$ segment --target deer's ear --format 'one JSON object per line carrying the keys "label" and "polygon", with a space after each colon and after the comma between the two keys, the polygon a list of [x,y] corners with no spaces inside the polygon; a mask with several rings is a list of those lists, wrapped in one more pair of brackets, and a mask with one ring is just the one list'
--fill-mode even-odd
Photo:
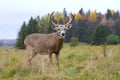
{"label": "deer's ear", "polygon": [[67,27],[65,28],[70,29],[72,26],[72,24],[67,24]]}

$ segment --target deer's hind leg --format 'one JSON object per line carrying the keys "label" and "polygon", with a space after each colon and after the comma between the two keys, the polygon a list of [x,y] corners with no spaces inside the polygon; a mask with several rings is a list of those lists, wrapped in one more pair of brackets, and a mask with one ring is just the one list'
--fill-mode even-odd
{"label": "deer's hind leg", "polygon": [[26,64],[29,66],[31,66],[31,60],[37,55],[37,51],[36,53],[32,47],[27,47],[27,49],[28,53],[26,57],[25,56]]}

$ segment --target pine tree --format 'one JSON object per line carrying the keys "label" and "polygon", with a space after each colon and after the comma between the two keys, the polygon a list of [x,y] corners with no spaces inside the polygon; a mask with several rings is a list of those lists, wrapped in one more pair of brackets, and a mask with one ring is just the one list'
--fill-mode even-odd
{"label": "pine tree", "polygon": [[63,10],[63,13],[64,17],[67,17],[67,12],[65,7]]}
{"label": "pine tree", "polygon": [[106,26],[101,25],[97,25],[96,30],[93,36],[93,38],[92,45],[96,45],[105,44],[106,40],[106,27],[105,29]]}
{"label": "pine tree", "polygon": [[118,11],[114,13],[113,18],[114,19],[119,19],[120,17],[119,13],[120,15],[119,11]]}
{"label": "pine tree", "polygon": [[37,33],[39,33],[40,32],[38,24],[38,22],[31,17],[30,21],[29,19],[28,28],[28,34]]}
{"label": "pine tree", "polygon": [[24,41],[25,37],[28,35],[27,31],[27,27],[25,22],[24,22],[18,34],[18,36],[17,41],[15,47],[16,45],[16,48],[20,49],[24,49],[25,48]]}
{"label": "pine tree", "polygon": [[115,33],[115,34],[119,36],[119,40],[120,38],[120,18],[118,19],[117,19],[116,23],[113,27],[113,29]]}
{"label": "pine tree", "polygon": [[31,20],[30,18],[29,22],[27,26],[25,22],[24,22],[18,34],[17,43],[16,44],[16,48],[20,49],[24,49],[25,48],[24,41],[25,37],[30,34],[34,33],[38,33],[40,31],[39,28],[37,21],[35,20],[31,17]]}
{"label": "pine tree", "polygon": [[81,15],[85,15],[83,8],[82,7],[79,11],[79,12]]}
{"label": "pine tree", "polygon": [[108,20],[111,16],[112,18],[111,10],[109,8],[107,11],[106,17]]}

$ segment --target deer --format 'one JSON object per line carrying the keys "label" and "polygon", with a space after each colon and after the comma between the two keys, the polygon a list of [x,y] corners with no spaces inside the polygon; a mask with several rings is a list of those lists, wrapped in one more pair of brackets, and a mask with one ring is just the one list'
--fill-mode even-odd
{"label": "deer", "polygon": [[70,24],[72,21],[74,16],[71,14],[70,14],[68,18],[69,18],[69,21],[67,23],[63,24],[56,24],[53,20],[53,14],[56,12],[52,12],[50,16],[50,21],[52,25],[52,27],[55,31],[56,29],[56,32],[50,33],[49,34],[37,33],[30,34],[27,36],[26,37],[24,41],[24,43],[28,52],[28,53],[25,58],[27,65],[31,65],[31,60],[38,54],[45,55],[43,54],[48,54],[49,56],[50,64],[52,64],[52,54],[55,54],[56,60],[56,64],[58,67],[59,69],[59,56],[60,52],[63,47],[64,40],[66,35],[66,31],[72,27],[72,24]]}

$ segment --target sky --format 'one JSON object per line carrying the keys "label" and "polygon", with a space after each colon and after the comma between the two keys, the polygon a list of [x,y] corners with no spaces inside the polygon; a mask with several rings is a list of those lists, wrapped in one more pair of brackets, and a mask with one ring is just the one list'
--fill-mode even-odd
{"label": "sky", "polygon": [[106,13],[107,9],[115,10],[115,11],[119,10],[120,12],[120,0],[0,0],[0,39],[15,39],[17,38],[17,34],[19,31],[24,21],[27,23],[31,16],[34,18],[39,15],[40,17],[45,15],[54,11],[57,12],[57,11],[62,12],[63,12],[63,9],[66,8],[67,12],[77,13],[82,7],[84,10],[84,11],[88,11],[90,9],[92,11],[97,10],[97,12]]}

